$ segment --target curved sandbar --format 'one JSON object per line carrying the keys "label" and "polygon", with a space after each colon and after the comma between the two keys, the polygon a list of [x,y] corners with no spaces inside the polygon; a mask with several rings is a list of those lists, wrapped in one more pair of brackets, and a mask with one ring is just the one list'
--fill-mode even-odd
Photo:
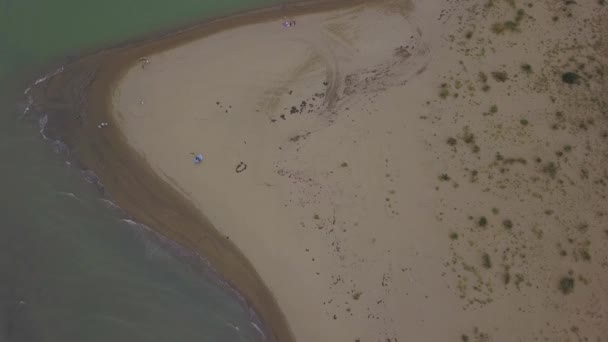
{"label": "curved sandbar", "polygon": [[124,133],[113,123],[100,131],[99,126],[100,122],[113,122],[110,97],[113,87],[127,69],[140,61],[140,57],[163,51],[200,38],[238,26],[278,19],[285,15],[292,15],[320,12],[353,5],[358,1],[312,1],[296,3],[258,10],[215,20],[175,33],[98,52],[62,67],[60,73],[53,73],[53,77],[29,90],[36,100],[36,109],[49,117],[45,132],[47,136],[58,139],[67,144],[71,148],[70,158],[86,170],[92,170],[101,181],[100,189],[110,194],[113,200],[133,218],[193,251],[200,253],[232,286],[236,287],[261,317],[270,340],[283,341],[295,341],[294,337],[276,301],[251,264],[234,244],[217,231],[198,209],[152,170],[148,162],[128,145]]}
{"label": "curved sandbar", "polygon": [[[605,249],[595,245],[605,237],[605,155],[601,148],[608,126],[598,106],[587,95],[600,97],[603,79],[589,77],[575,85],[564,84],[557,73],[575,49],[597,57],[585,61],[601,68],[605,41],[560,51],[561,38],[574,35],[581,41],[608,29],[592,6],[579,7],[571,20],[592,23],[572,32],[575,23],[552,25],[555,7],[536,4],[522,12],[505,2],[438,3],[432,2],[381,1],[313,13],[282,13],[236,20],[242,26],[212,25],[200,40],[174,38],[86,59],[54,80],[46,97],[52,102],[64,78],[78,78],[93,97],[86,100],[86,123],[80,137],[65,137],[79,142],[86,165],[98,171],[120,205],[141,221],[205,255],[255,305],[279,341],[396,341],[411,340],[438,341],[459,339],[484,340],[572,339],[580,334],[590,339],[605,336]],[[495,22],[514,18],[519,30],[501,35]],[[202,165],[193,165],[191,152],[206,155]],[[282,28],[282,15],[297,22],[295,27]],[[110,127],[96,128],[100,121],[110,121]],[[241,162],[248,166],[243,172],[235,172]]]}
{"label": "curved sandbar", "polygon": [[[352,132],[340,122],[347,105],[354,111],[361,110],[362,95],[378,88],[397,84],[423,66],[405,49],[417,32],[404,15],[407,3],[378,1],[324,12],[285,17],[287,21],[296,21],[294,26],[282,27],[280,18],[228,29],[176,48],[144,56],[125,73],[113,90],[114,118],[130,144],[164,180],[173,185],[208,217],[214,227],[242,251],[274,295],[299,341],[348,341],[369,333],[380,333],[379,327],[365,326],[361,318],[342,310],[335,312],[323,304],[336,296],[332,285],[341,275],[361,284],[368,277],[345,265],[340,246],[349,235],[351,208],[336,202],[346,199],[334,192],[354,190],[351,184],[335,186],[334,182],[349,182],[353,171],[367,169],[370,173],[380,172],[375,165],[358,166],[349,144],[339,148]],[[381,215],[372,215],[378,226],[388,225],[390,220],[379,207]],[[204,154],[204,161],[199,165],[193,165],[193,155]],[[340,296],[360,291],[354,285]],[[371,152],[363,147],[362,157]],[[236,172],[239,164],[247,169]],[[339,166],[348,161],[349,167]]]}

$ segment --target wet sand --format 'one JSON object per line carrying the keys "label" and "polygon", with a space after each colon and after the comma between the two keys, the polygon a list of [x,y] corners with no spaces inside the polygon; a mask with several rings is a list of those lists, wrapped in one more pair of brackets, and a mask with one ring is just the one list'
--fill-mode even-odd
{"label": "wet sand", "polygon": [[[606,282],[606,181],[608,123],[605,112],[605,77],[608,28],[601,19],[607,8],[599,3],[564,4],[557,1],[540,4],[498,1],[434,4],[426,2],[380,1],[341,8],[267,12],[224,20],[184,34],[92,56],[66,69],[44,89],[49,108],[73,104],[72,113],[84,111],[81,117],[56,116],[54,121],[85,166],[96,171],[117,203],[138,220],[205,256],[258,310],[279,341],[513,340],[599,338],[608,335]],[[191,152],[205,154],[205,162],[194,167]],[[281,28],[282,16],[297,20],[296,27]],[[97,128],[100,122],[110,122],[110,127]]]}

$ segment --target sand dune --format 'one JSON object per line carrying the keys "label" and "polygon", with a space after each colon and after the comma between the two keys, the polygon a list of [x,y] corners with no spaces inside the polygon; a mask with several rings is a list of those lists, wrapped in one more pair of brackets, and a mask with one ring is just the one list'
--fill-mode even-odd
{"label": "sand dune", "polygon": [[[250,261],[278,301],[298,341],[442,341],[446,340],[495,341],[564,340],[586,337],[592,339],[608,337],[607,275],[606,150],[605,75],[607,26],[600,20],[607,8],[592,1],[566,5],[561,2],[532,3],[487,0],[459,2],[380,1],[327,12],[294,16],[295,27],[283,28],[279,18],[229,29],[147,57],[147,65],[136,59],[113,90],[114,117],[129,142],[162,177],[196,205],[220,233],[231,239]],[[199,165],[193,165],[191,153],[202,153],[206,159]],[[575,72],[574,85],[563,82],[562,73]]]}

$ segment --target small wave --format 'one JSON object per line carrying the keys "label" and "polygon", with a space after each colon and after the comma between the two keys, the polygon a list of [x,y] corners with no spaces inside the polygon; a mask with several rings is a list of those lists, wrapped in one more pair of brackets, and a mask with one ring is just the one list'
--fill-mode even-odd
{"label": "small wave", "polygon": [[112,201],[107,199],[102,199],[104,198],[100,199],[99,200],[103,203],[104,203],[106,207],[112,209],[116,209],[120,210],[121,208],[116,204]]}
{"label": "small wave", "polygon": [[54,140],[52,143],[53,151],[57,154],[68,154],[69,156],[69,149],[66,144],[59,140]]}
{"label": "small wave", "polygon": [[[134,228],[138,228],[140,233],[141,232],[145,232],[151,234],[152,234],[156,237],[160,238],[160,235],[146,225],[142,223],[137,222],[133,220],[124,218],[125,219],[119,219],[119,221],[126,223],[130,226]],[[115,206],[119,209],[121,207]]]}
{"label": "small wave", "polygon": [[79,199],[74,193],[70,192],[64,192],[60,191],[56,193],[63,196],[65,196],[75,199]]}
{"label": "small wave", "polygon": [[240,328],[236,325],[230,322],[226,322],[225,320],[224,324],[234,329],[235,331],[239,332],[240,330]]}
{"label": "small wave", "polygon": [[120,219],[120,221],[124,222],[132,226],[141,226],[145,228],[146,229],[148,229],[148,227],[142,224],[140,224],[132,220],[128,219]]}
{"label": "small wave", "polygon": [[143,239],[150,240],[147,242],[152,242],[171,252],[173,256],[184,259],[195,260],[196,264],[200,264],[205,267],[205,271],[209,273],[219,285],[232,291],[237,298],[244,303],[246,303],[245,298],[229,284],[221,278],[219,274],[211,264],[208,259],[202,256],[198,253],[181,245],[181,244],[160,234],[146,225],[130,219],[124,218],[119,221],[129,224],[129,226],[140,229],[140,231],[147,233]]}
{"label": "small wave", "polygon": [[[43,82],[44,82],[50,78],[51,78],[62,72],[63,72],[64,68],[63,66],[54,71],[54,72],[48,74],[36,80],[33,84],[33,86],[35,86]],[[27,87],[29,88],[25,90],[28,91],[32,87]]]}
{"label": "small wave", "polygon": [[27,102],[23,111],[21,117],[24,117],[29,112],[31,108],[34,103],[34,100],[32,96],[30,94],[27,98]]}
{"label": "small wave", "polygon": [[40,130],[40,133],[45,140],[49,140],[48,139],[44,133],[46,126],[48,123],[48,115],[44,114],[39,118],[38,122]]}
{"label": "small wave", "polygon": [[262,329],[254,322],[250,322],[250,323],[255,330],[259,333],[262,338],[262,341],[266,341],[267,339],[267,338]]}
{"label": "small wave", "polygon": [[81,170],[81,173],[86,182],[87,182],[96,186],[97,187],[99,191],[104,192],[105,188],[103,184],[99,178],[95,173],[94,171],[90,170]]}
{"label": "small wave", "polygon": [[82,170],[81,172],[86,181],[93,184],[97,184],[100,181],[97,175],[91,170]]}
{"label": "small wave", "polygon": [[196,260],[196,264],[201,262],[209,268],[210,268],[208,261],[197,254],[185,248],[178,243],[161,235],[146,225],[130,219],[124,219],[120,219],[120,221],[125,223],[132,227],[144,244],[148,256],[157,259],[168,259],[172,257],[181,258],[185,260]]}
{"label": "small wave", "polygon": [[56,154],[65,154],[69,157],[70,151],[67,145],[63,142],[59,140],[52,140],[48,138],[45,134],[45,130],[48,123],[48,115],[42,115],[38,121],[39,126],[40,130],[39,132],[44,140],[51,141],[51,145],[53,150]]}

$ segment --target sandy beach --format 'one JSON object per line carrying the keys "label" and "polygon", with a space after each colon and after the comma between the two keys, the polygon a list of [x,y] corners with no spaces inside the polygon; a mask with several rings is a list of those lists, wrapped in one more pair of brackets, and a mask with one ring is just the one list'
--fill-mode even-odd
{"label": "sandy beach", "polygon": [[[608,204],[608,107],[607,98],[608,8],[602,1],[563,2],[559,1],[534,2],[483,0],[436,2],[389,0],[338,6],[321,11],[283,9],[235,21],[210,33],[204,29],[186,38],[166,37],[167,47],[153,41],[114,52],[120,58],[105,57],[107,71],[93,87],[104,106],[80,133],[101,150],[126,143],[135,153],[120,156],[140,164],[134,174],[112,155],[90,147],[82,155],[126,210],[155,229],[204,255],[259,311],[279,341],[532,341],[604,340],[608,334]],[[130,183],[157,182],[156,176],[167,186],[128,194]],[[201,152],[204,161],[196,166],[192,158]],[[210,226],[201,229],[196,211]],[[295,21],[295,26],[283,27],[283,21]],[[152,213],[141,202],[160,209]]]}

